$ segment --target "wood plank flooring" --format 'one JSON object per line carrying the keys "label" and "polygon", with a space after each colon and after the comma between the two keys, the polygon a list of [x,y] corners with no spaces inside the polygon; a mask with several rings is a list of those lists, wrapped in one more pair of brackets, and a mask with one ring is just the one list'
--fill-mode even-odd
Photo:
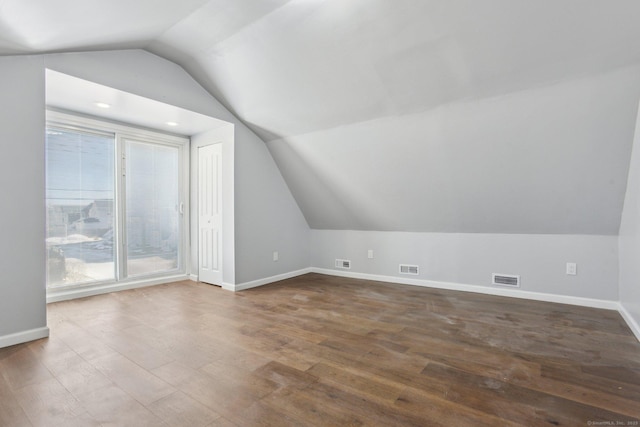
{"label": "wood plank flooring", "polygon": [[234,294],[203,283],[181,282],[48,305],[49,338],[0,350],[0,426],[366,426],[535,426],[640,425],[640,345],[617,312],[530,301],[307,274],[297,278]]}

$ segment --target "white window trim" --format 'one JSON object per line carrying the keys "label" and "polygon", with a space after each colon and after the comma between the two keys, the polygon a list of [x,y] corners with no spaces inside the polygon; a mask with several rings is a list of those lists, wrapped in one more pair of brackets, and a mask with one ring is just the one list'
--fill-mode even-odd
{"label": "white window trim", "polygon": [[[130,289],[188,279],[190,272],[190,213],[189,209],[190,181],[189,163],[190,159],[190,139],[185,136],[173,135],[158,131],[144,129],[118,122],[113,122],[103,119],[83,116],[47,109],[46,126],[50,126],[91,132],[106,133],[115,135],[116,142],[116,194],[120,194],[124,197],[122,173],[123,164],[122,155],[125,139],[166,145],[179,148],[179,158],[181,169],[179,186],[180,190],[180,201],[182,208],[180,255],[177,269],[167,272],[149,275],[123,278],[118,277],[123,270],[117,269],[115,280],[76,284],[55,288],[47,288],[47,302],[53,302],[111,292],[118,290]],[[119,229],[117,234],[116,241],[120,248],[116,264],[121,266],[124,261],[124,253],[122,246],[122,236],[123,230]],[[124,212],[124,207],[117,199],[114,213],[121,219]]]}

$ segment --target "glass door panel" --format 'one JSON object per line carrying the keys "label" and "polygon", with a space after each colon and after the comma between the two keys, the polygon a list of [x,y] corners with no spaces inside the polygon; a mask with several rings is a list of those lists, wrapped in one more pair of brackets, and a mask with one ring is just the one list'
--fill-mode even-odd
{"label": "glass door panel", "polygon": [[115,221],[114,206],[115,182],[114,175],[115,143],[114,135],[93,133],[72,129],[48,127],[46,134],[46,236],[47,258],[47,287],[66,286],[91,282],[112,281],[116,279],[116,270],[114,244],[114,225]]}
{"label": "glass door panel", "polygon": [[178,269],[179,265],[181,240],[180,218],[179,165],[180,153],[178,147],[129,140],[125,140],[125,162],[126,166],[125,177],[126,259],[127,277],[161,273]]}

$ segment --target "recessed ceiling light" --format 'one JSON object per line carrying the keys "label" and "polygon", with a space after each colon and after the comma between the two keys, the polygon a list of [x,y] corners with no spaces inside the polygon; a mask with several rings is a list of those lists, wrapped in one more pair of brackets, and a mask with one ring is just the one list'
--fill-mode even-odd
{"label": "recessed ceiling light", "polygon": [[172,121],[169,121],[165,123],[169,126],[173,126],[172,127],[178,126],[178,123]]}
{"label": "recessed ceiling light", "polygon": [[95,105],[100,108],[107,109],[111,107],[111,105],[103,102],[96,102]]}

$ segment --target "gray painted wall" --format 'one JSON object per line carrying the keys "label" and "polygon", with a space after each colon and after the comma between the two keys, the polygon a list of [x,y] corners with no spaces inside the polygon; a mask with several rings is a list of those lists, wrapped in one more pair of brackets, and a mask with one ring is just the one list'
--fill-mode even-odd
{"label": "gray painted wall", "polygon": [[619,227],[640,88],[640,67],[631,67],[608,73],[526,90],[499,97],[457,103],[418,113],[377,119],[268,142],[268,146],[311,227],[317,229],[367,230],[424,232],[616,235]]}
{"label": "gray painted wall", "polygon": [[620,301],[623,307],[632,318],[636,325],[636,334],[640,334],[640,296],[640,114],[637,123],[629,173],[626,195],[619,236],[620,288]]}
{"label": "gray painted wall", "polygon": [[[263,142],[236,119],[179,66],[141,50],[42,55],[33,57],[0,57],[0,102],[2,106],[0,140],[3,147],[0,169],[3,200],[16,202],[16,209],[3,209],[1,222],[3,241],[0,257],[0,336],[46,326],[45,295],[45,271],[44,148],[45,92],[44,69],[48,68],[231,122],[235,124],[235,242],[235,282],[239,283],[309,267],[309,230],[304,218]],[[272,250],[279,250],[281,260],[275,264],[272,260]]]}
{"label": "gray painted wall", "polygon": [[[235,198],[236,220],[235,224],[236,242],[236,285],[255,280],[309,267],[310,263],[309,248],[309,226],[289,190],[280,172],[263,141],[244,126],[236,126],[235,159]],[[273,262],[273,251],[279,251],[279,262]]]}
{"label": "gray painted wall", "polygon": [[[312,262],[314,267],[344,271],[335,269],[335,258],[352,260],[352,272],[454,283],[468,285],[491,286],[492,273],[521,275],[521,290],[542,293],[614,301],[618,301],[618,249],[616,236],[488,234],[430,233],[311,230]],[[399,263],[420,265],[420,276],[399,275]],[[577,262],[578,272],[576,276],[565,275],[567,262]],[[371,248],[374,252],[374,259],[367,259],[367,252]]]}
{"label": "gray painted wall", "polygon": [[[308,267],[332,268],[335,257],[352,259],[353,271],[394,276],[401,261],[421,265],[421,279],[487,286],[492,272],[522,275],[522,290],[607,300],[618,300],[618,245],[617,232],[627,168],[638,97],[636,67],[498,98],[458,104],[415,115],[383,119],[385,127],[374,121],[347,126],[338,134],[330,131],[270,142],[268,147],[280,163],[310,222],[317,227],[356,225],[373,229],[401,229],[423,224],[422,214],[445,230],[487,230],[495,234],[310,230],[265,144],[176,65],[141,50],[91,53],[0,58],[0,80],[3,110],[0,132],[3,150],[0,185],[6,200],[20,200],[21,210],[3,212],[3,251],[0,257],[0,335],[45,326],[43,129],[44,125],[44,66],[235,123],[234,181],[235,189],[235,283],[242,283]],[[621,297],[626,309],[638,317],[638,277],[635,260],[639,255],[637,208],[631,203],[639,198],[638,161],[635,154],[620,241]],[[578,262],[578,276],[565,276],[565,262]],[[470,176],[471,189],[456,180],[460,173]],[[514,149],[519,153],[505,157],[518,162],[507,165],[501,159]],[[514,204],[501,204],[504,196],[516,197]],[[367,249],[374,249],[375,260],[366,259]],[[272,251],[279,251],[280,261],[272,262]],[[592,233],[588,235],[549,235],[553,233]],[[397,174],[378,174],[391,166]],[[419,199],[413,200],[409,191],[418,189]],[[443,212],[453,216],[455,223],[448,223]],[[411,211],[414,201],[422,210]]]}
{"label": "gray painted wall", "polygon": [[45,292],[45,246],[44,242],[45,226],[44,191],[44,126],[45,120],[44,97],[44,73],[42,57],[21,57],[17,58],[0,58],[0,144],[2,152],[0,156],[0,192],[4,205],[0,212],[0,313],[0,338],[7,335],[46,327]]}

